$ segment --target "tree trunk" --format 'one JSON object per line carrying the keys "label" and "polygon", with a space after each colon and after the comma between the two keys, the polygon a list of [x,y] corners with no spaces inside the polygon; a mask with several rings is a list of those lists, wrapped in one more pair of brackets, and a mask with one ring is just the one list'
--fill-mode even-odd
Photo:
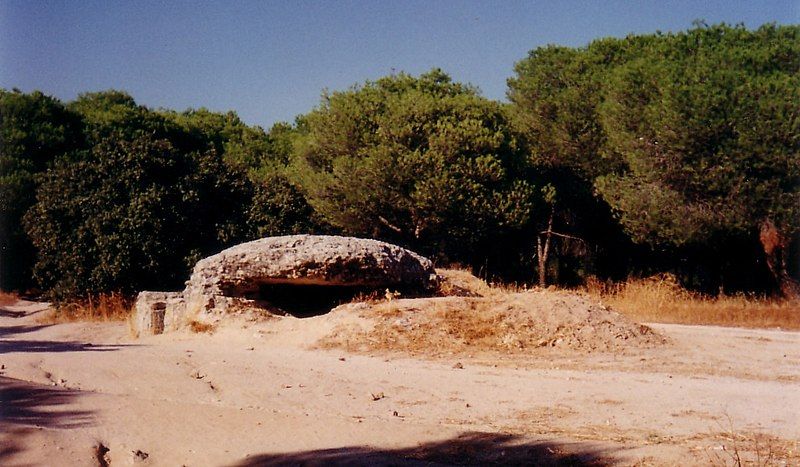
{"label": "tree trunk", "polygon": [[[539,287],[546,288],[546,269],[551,239],[553,232],[552,230],[554,217],[554,207],[553,207],[549,218],[547,231],[537,234],[537,251],[538,265]],[[542,234],[545,235],[544,247],[542,244]]]}
{"label": "tree trunk", "polygon": [[800,299],[800,283],[789,275],[786,266],[786,257],[788,250],[790,240],[782,234],[770,219],[767,219],[761,223],[759,239],[765,254],[767,265],[778,285],[783,296],[790,299]]}

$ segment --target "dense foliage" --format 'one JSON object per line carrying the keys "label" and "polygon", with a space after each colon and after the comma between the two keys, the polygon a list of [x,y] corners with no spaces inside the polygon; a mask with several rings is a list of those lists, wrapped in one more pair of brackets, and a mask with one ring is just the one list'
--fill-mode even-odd
{"label": "dense foliage", "polygon": [[129,141],[110,136],[99,142],[89,154],[75,156],[76,160],[62,159],[41,177],[36,203],[25,216],[25,226],[39,253],[34,273],[40,284],[57,298],[113,290],[130,292],[144,288],[177,287],[183,281],[194,262],[219,248],[247,238],[246,212],[251,191],[246,178],[227,168],[213,151],[181,153],[167,140],[141,136]]}
{"label": "dense foliage", "polygon": [[485,245],[524,227],[531,217],[534,189],[525,176],[524,156],[499,105],[477,95],[474,89],[453,82],[441,71],[435,70],[416,78],[401,73],[345,91],[326,95],[320,107],[306,116],[294,173],[310,203],[328,222],[350,234],[386,238],[443,258],[477,264],[486,259]]}
{"label": "dense foliage", "polygon": [[[785,294],[795,294],[800,290],[789,274],[787,258],[800,228],[800,28],[768,25],[751,32],[742,27],[700,25],[686,33],[599,40],[582,49],[547,48],[537,50],[517,65],[517,76],[509,82],[518,123],[528,138],[534,163],[559,166],[580,175],[613,210],[632,241],[674,254],[674,258],[688,259],[696,279],[722,286],[737,279],[723,277],[742,268],[719,258],[738,258],[750,262],[753,277],[766,265]],[[763,252],[756,258],[747,244],[761,241]],[[749,277],[751,285],[760,279]]]}
{"label": "dense foliage", "polygon": [[550,46],[536,49],[518,63],[509,84],[509,104],[494,103],[437,69],[417,77],[400,73],[323,95],[320,105],[291,124],[280,123],[268,130],[244,124],[234,112],[220,113],[201,108],[181,112],[147,108],[122,91],[89,92],[66,104],[39,92],[0,91],[0,289],[27,289],[37,285],[56,299],[107,291],[178,287],[195,260],[231,244],[261,236],[297,233],[343,233],[384,239],[417,249],[443,264],[454,261],[511,279],[575,284],[589,275],[611,278],[670,271],[689,285],[706,290],[776,291],[796,296],[800,245],[800,27],[767,25],[753,31],[737,26],[699,24],[687,32],[600,39],[580,48]]}
{"label": "dense foliage", "polygon": [[59,155],[83,147],[84,141],[80,117],[67,109],[58,101],[39,92],[25,94],[17,91],[9,92],[0,89],[0,290],[27,289],[32,286],[31,273],[35,251],[21,225],[22,216],[34,203],[36,190],[35,175],[46,170]]}
{"label": "dense foliage", "polygon": [[3,93],[3,170],[1,182],[3,198],[3,289],[27,289],[36,284],[57,299],[108,291],[132,292],[146,288],[179,287],[194,262],[229,245],[259,236],[319,231],[315,215],[297,189],[286,181],[287,150],[281,138],[244,124],[234,113],[220,114],[203,109],[180,112],[150,109],[136,103],[128,94],[118,91],[84,94],[66,106],[42,94]]}

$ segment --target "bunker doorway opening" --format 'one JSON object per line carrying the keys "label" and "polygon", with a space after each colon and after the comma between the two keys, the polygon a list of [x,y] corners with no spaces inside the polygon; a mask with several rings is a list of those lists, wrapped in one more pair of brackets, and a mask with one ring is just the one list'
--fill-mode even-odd
{"label": "bunker doorway opening", "polygon": [[339,305],[351,302],[360,298],[366,299],[377,295],[381,292],[375,287],[308,284],[292,284],[265,282],[258,282],[245,285],[238,285],[234,287],[228,287],[223,290],[225,295],[230,297],[243,298],[254,301],[256,306],[275,314],[288,315],[300,318],[306,318],[326,314]]}

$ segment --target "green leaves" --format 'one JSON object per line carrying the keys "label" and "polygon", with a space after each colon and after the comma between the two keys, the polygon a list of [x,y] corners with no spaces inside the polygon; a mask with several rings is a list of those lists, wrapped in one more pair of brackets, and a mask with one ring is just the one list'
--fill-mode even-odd
{"label": "green leaves", "polygon": [[247,237],[246,214],[251,194],[244,174],[231,172],[213,152],[182,153],[166,140],[143,136],[130,141],[110,137],[99,142],[88,157],[78,162],[63,160],[41,176],[36,203],[25,216],[26,230],[39,252],[35,272],[41,284],[56,298],[119,290],[130,292],[149,287],[163,288],[178,286],[199,254],[207,254]]}
{"label": "green leaves", "polygon": [[[474,87],[455,82],[438,68],[417,77],[401,73],[323,95],[318,107],[290,124],[277,124],[268,131],[244,124],[234,112],[150,110],[120,90],[84,94],[67,106],[41,93],[0,92],[0,287],[30,287],[25,271],[38,248],[36,272],[43,286],[62,294],[82,294],[118,288],[129,290],[180,283],[188,267],[201,256],[252,236],[315,232],[336,232],[388,239],[442,259],[487,267],[488,258],[511,268],[530,262],[535,232],[554,231],[550,270],[571,281],[579,274],[651,268],[642,252],[667,256],[657,267],[696,267],[675,252],[698,251],[703,261],[720,265],[716,272],[701,271],[697,277],[723,277],[730,260],[717,260],[727,250],[730,258],[757,244],[765,225],[775,240],[765,264],[778,275],[800,230],[800,27],[767,25],[753,31],[740,27],[698,25],[688,32],[601,39],[578,49],[552,46],[536,49],[516,65],[505,105],[482,98]],[[747,268],[765,263],[751,255]],[[21,226],[24,212],[26,221],[30,242]]]}
{"label": "green leaves", "polygon": [[327,94],[319,108],[305,117],[307,132],[298,146],[293,175],[314,209],[333,225],[353,234],[384,237],[453,259],[472,260],[477,256],[473,250],[478,243],[524,226],[532,207],[532,190],[519,178],[527,165],[501,107],[479,96],[473,88],[456,83],[438,69],[415,78],[405,74],[393,75],[346,91]]}
{"label": "green leaves", "polygon": [[55,159],[65,152],[81,148],[84,143],[81,124],[79,116],[69,111],[58,101],[39,92],[28,94],[0,90],[0,289],[26,289],[32,287],[31,274],[33,248],[22,228],[21,219],[26,210],[34,203],[35,175],[47,169]]}
{"label": "green leaves", "polygon": [[[509,81],[515,119],[530,143],[534,164],[568,167],[595,181],[596,190],[616,211],[631,236],[641,242],[684,244],[704,241],[718,231],[756,228],[764,217],[791,211],[798,187],[796,175],[798,136],[800,28],[769,25],[752,32],[740,26],[700,26],[685,33],[599,40],[579,50],[554,47],[538,49],[517,65],[517,77]],[[790,221],[787,213],[782,223],[789,233],[800,229],[800,220]]]}
{"label": "green leaves", "polygon": [[[608,137],[607,151],[620,155],[626,161],[627,173],[613,183],[598,183],[598,190],[619,212],[623,223],[637,239],[664,243],[703,242],[716,232],[755,229],[770,212],[787,210],[782,198],[794,199],[798,190],[796,177],[787,169],[797,157],[797,146],[793,147],[787,131],[798,108],[796,75],[783,72],[784,64],[768,58],[775,45],[760,31],[750,33],[742,28],[716,26],[693,30],[685,34],[665,37],[651,47],[641,51],[635,59],[610,71],[605,100],[600,107],[603,125]],[[639,209],[627,209],[649,197],[647,215],[644,219]],[[782,223],[788,234],[798,229],[800,221],[788,222]],[[779,85],[793,79],[795,83],[778,90]],[[765,69],[765,63],[773,63],[773,69]]]}
{"label": "green leaves", "polygon": [[[609,205],[630,239],[657,249],[683,247],[701,248],[709,243],[741,245],[741,238],[757,239],[764,222],[778,224],[784,248],[800,229],[800,181],[797,170],[800,151],[800,27],[767,25],[753,31],[740,27],[699,25],[688,32],[598,40],[579,50],[556,47],[539,48],[516,66],[517,76],[509,81],[513,120],[529,145],[532,162],[538,167],[571,171],[593,185],[596,195]],[[585,208],[577,207],[573,211],[585,217]]]}

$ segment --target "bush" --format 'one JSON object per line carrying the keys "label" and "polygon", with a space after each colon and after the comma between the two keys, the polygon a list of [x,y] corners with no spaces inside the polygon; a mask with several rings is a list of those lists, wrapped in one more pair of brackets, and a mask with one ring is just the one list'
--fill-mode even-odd
{"label": "bush", "polygon": [[38,92],[26,94],[17,91],[11,92],[0,90],[0,290],[24,290],[32,287],[31,272],[35,252],[22,227],[21,220],[25,212],[35,201],[35,175],[47,169],[54,159],[65,152],[77,149],[83,145],[82,126],[79,116],[69,111],[57,100]]}
{"label": "bush", "polygon": [[185,153],[175,149],[169,141],[142,135],[130,141],[110,137],[97,144],[90,153],[63,159],[41,176],[35,204],[25,216],[24,221],[27,232],[38,251],[34,274],[51,298],[78,297],[113,291],[131,292],[152,287],[160,289],[180,286],[190,267],[201,257],[247,238],[246,219],[252,188],[245,174],[228,168],[214,151]]}
{"label": "bush", "polygon": [[297,234],[327,233],[331,230],[307,202],[301,191],[294,185],[281,173],[276,172],[268,175],[257,177],[254,183],[254,192],[252,205],[249,216],[249,221],[257,237]]}

